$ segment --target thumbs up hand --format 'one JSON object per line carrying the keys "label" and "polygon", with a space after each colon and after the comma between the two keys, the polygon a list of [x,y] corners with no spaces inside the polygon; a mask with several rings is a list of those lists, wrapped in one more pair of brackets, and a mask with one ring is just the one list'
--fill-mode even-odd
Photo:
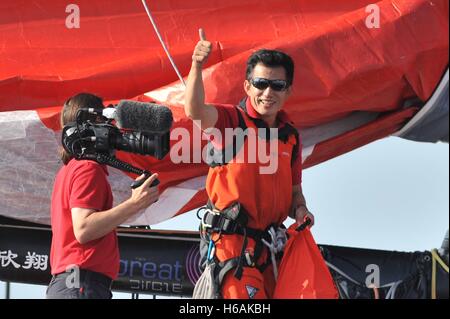
{"label": "thumbs up hand", "polygon": [[202,65],[207,59],[212,49],[212,47],[211,42],[210,42],[206,40],[206,36],[204,30],[200,28],[199,31],[199,37],[200,39],[195,48],[192,57],[193,62],[198,63],[196,64]]}

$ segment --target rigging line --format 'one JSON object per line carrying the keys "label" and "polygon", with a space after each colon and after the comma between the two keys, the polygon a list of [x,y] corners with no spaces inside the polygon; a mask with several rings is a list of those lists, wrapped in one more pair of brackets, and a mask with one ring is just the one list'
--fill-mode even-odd
{"label": "rigging line", "polygon": [[395,297],[396,291],[400,284],[403,283],[403,280],[398,280],[400,281],[392,282],[390,283],[382,286],[379,288],[383,288],[390,287],[385,297],[385,299],[395,299]]}
{"label": "rigging line", "polygon": [[330,268],[338,273],[355,284],[359,285],[361,286],[362,284],[354,279],[352,278],[343,271],[336,266],[327,261],[326,260],[326,265]]}
{"label": "rigging line", "polygon": [[433,249],[431,252],[432,256],[448,274],[449,271],[449,268],[441,258],[438,253],[437,249]]}
{"label": "rigging line", "polygon": [[[390,288],[386,296],[386,299],[394,299],[396,290],[399,285],[404,281],[400,280],[398,281],[389,283],[379,287],[377,287],[377,289],[382,288],[390,287]],[[354,283],[362,286],[362,284],[356,280],[352,278],[343,271],[336,266],[327,261],[326,260],[326,265],[330,268],[335,271],[348,280],[349,280]],[[378,296],[379,298],[379,294],[378,291],[374,291],[374,292],[376,296],[378,292]],[[374,288],[372,287],[366,287],[372,289]]]}
{"label": "rigging line", "polygon": [[437,289],[436,285],[437,275],[437,262],[447,273],[449,272],[449,268],[443,261],[440,257],[437,251],[437,249],[433,249],[431,252],[432,256],[432,269],[431,290],[431,295],[432,299],[436,299],[437,297]]}
{"label": "rigging line", "polygon": [[161,36],[155,21],[154,20],[149,9],[145,0],[142,0],[142,3],[151,22],[157,36],[165,52],[168,57],[170,62],[181,82],[184,86],[186,86],[185,82],[179,71],[166,46]]}

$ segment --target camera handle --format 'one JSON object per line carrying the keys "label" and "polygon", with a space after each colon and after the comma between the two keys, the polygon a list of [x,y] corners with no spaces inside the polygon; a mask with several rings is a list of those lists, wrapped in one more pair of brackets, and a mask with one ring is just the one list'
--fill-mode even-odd
{"label": "camera handle", "polygon": [[[145,174],[144,178],[138,181],[132,181],[131,188],[135,189],[143,184],[152,174],[151,172],[144,170],[138,168],[128,163],[122,161],[113,156],[108,155],[106,154],[98,153],[95,160],[99,163],[107,165],[123,171],[139,175]],[[157,178],[152,182],[151,187],[158,186],[160,182]]]}
{"label": "camera handle", "polygon": [[[140,187],[152,174],[153,173],[143,170],[140,171],[143,173],[140,173],[145,175],[144,178],[141,179],[137,181],[136,180],[131,183],[131,188],[134,189]],[[151,188],[160,184],[160,182],[157,178],[155,181],[154,180],[150,186]]]}

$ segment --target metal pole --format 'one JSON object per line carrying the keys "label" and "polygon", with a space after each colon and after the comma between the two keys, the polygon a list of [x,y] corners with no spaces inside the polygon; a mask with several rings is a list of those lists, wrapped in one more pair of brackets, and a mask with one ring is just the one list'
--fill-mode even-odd
{"label": "metal pole", "polygon": [[131,299],[139,299],[139,294],[137,293],[132,293],[131,295]]}
{"label": "metal pole", "polygon": [[10,299],[10,282],[6,282],[5,295],[5,299]]}

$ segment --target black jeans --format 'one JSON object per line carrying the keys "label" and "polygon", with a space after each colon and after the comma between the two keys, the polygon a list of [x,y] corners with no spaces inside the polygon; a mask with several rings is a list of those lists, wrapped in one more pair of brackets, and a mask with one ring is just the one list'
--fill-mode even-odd
{"label": "black jeans", "polygon": [[112,299],[111,287],[112,281],[109,277],[99,273],[87,270],[79,269],[79,282],[76,282],[74,274],[69,272],[61,273],[53,276],[47,289],[46,296],[47,299]]}

